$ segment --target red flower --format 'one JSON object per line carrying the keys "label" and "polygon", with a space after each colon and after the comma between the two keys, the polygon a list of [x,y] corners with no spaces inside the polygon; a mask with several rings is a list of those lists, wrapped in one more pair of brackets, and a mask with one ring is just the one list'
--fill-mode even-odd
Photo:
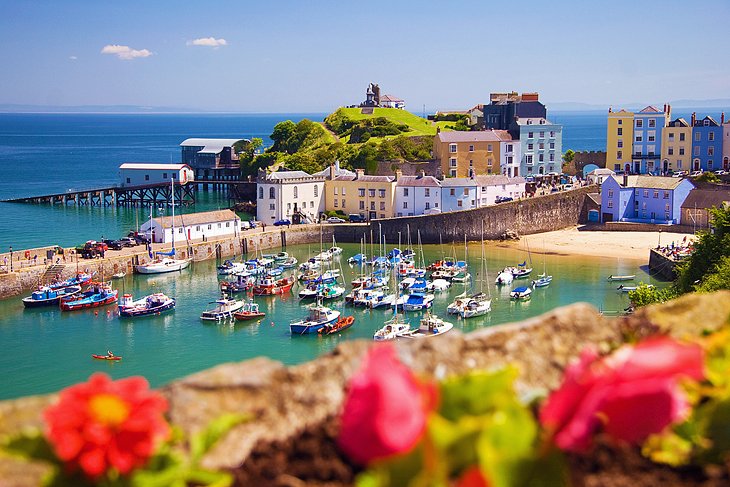
{"label": "red flower", "polygon": [[662,337],[647,340],[634,346],[624,346],[610,356],[599,359],[594,350],[584,350],[579,362],[566,368],[563,385],[549,397],[540,414],[542,425],[555,434],[555,442],[562,450],[583,451],[590,446],[593,434],[603,425],[605,431],[613,438],[631,443],[635,443],[685,417],[688,407],[685,396],[678,384],[678,379],[685,377],[699,380],[703,378],[703,350],[697,345],[681,344],[669,338]]}
{"label": "red flower", "polygon": [[159,393],[150,390],[147,382],[142,376],[113,381],[105,374],[98,373],[91,376],[88,382],[72,386],[62,391],[58,403],[48,408],[44,414],[47,425],[46,435],[57,456],[74,470],[80,468],[88,477],[95,479],[103,475],[112,467],[124,474],[144,465],[154,452],[159,442],[169,437],[169,428],[162,414],[167,410],[167,402]]}
{"label": "red flower", "polygon": [[477,466],[472,466],[462,474],[457,481],[455,487],[490,487],[490,484],[487,479],[482,472]]}
{"label": "red flower", "polygon": [[351,378],[341,417],[341,428],[337,443],[351,459],[360,464],[366,464],[395,455],[408,452],[414,448],[424,433],[428,413],[436,407],[435,389],[425,386],[419,382],[411,371],[398,360],[395,348],[391,345],[373,346],[366,356],[360,370]]}

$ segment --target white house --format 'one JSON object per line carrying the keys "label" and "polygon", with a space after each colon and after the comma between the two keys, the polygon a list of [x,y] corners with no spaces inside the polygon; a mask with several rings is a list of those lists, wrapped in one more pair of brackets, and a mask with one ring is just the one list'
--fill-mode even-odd
{"label": "white house", "polygon": [[516,199],[524,196],[526,183],[525,178],[521,177],[510,178],[502,175],[485,175],[481,176],[476,176],[475,179],[478,185],[479,202],[478,206],[487,206],[495,204],[498,197],[502,198],[506,197]]}
{"label": "white house", "polygon": [[324,176],[314,176],[302,171],[280,171],[268,174],[264,170],[260,170],[257,182],[257,220],[272,225],[276,220],[288,219],[296,221],[298,217],[315,221],[324,210],[325,200]]}
{"label": "white house", "polygon": [[521,150],[521,145],[519,140],[512,140],[510,136],[510,140],[500,140],[500,169],[501,174],[511,178],[520,176]]}
{"label": "white house", "polygon": [[194,180],[194,174],[192,168],[187,164],[143,163],[123,163],[119,168],[120,179],[122,187],[138,186],[165,183],[171,180],[178,181],[183,184]]}
{"label": "white house", "polygon": [[[175,215],[174,219],[175,237],[175,243],[204,238],[210,239],[233,236],[240,234],[240,218],[232,211],[227,209],[214,211]],[[149,219],[140,228],[140,234],[151,236],[154,243],[170,243],[172,239],[172,216]]]}
{"label": "white house", "polygon": [[616,174],[615,172],[609,169],[605,168],[598,168],[588,173],[586,177],[587,181],[591,184],[595,184],[602,185],[605,180],[610,176],[615,176]]}
{"label": "white house", "polygon": [[380,96],[380,106],[384,108],[390,108],[405,109],[405,101],[392,95],[385,94]]}
{"label": "white house", "polygon": [[478,206],[478,184],[474,178],[445,178],[441,183],[441,212],[447,212],[477,208]]}
{"label": "white house", "polygon": [[436,213],[441,211],[441,184],[435,177],[426,176],[422,170],[419,176],[398,176],[395,191],[394,216],[400,217],[405,216],[413,216]]}

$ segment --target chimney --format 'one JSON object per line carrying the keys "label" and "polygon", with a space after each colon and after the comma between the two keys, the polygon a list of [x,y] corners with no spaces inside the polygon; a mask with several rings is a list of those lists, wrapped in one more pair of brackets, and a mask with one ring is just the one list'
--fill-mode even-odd
{"label": "chimney", "polygon": [[398,168],[395,172],[395,181],[398,181],[402,176],[402,171],[399,169]]}
{"label": "chimney", "polygon": [[336,168],[335,164],[339,164],[337,160],[334,165],[333,163],[330,167],[329,174],[329,178],[330,180],[334,180],[336,176]]}
{"label": "chimney", "polygon": [[696,120],[696,112],[693,112],[691,116],[691,126],[694,127]]}
{"label": "chimney", "polygon": [[424,178],[425,176],[425,172],[424,170],[420,170],[419,172],[419,176],[417,177],[421,178]]}
{"label": "chimney", "polygon": [[609,106],[608,113],[612,113],[612,106]]}
{"label": "chimney", "polygon": [[628,175],[625,171],[623,175],[623,184],[622,184],[624,188],[627,187],[628,181]]}
{"label": "chimney", "polygon": [[364,177],[364,169],[358,168],[356,170],[356,179],[360,179],[363,175]]}
{"label": "chimney", "polygon": [[437,126],[437,133],[438,135],[441,131],[441,130],[440,126]]}
{"label": "chimney", "polygon": [[725,123],[725,114],[723,111],[721,114],[721,125]]}

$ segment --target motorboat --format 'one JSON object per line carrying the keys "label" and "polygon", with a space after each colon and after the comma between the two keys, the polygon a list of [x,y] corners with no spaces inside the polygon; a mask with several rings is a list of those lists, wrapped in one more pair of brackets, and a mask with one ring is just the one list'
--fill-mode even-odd
{"label": "motorboat", "polygon": [[280,279],[275,279],[275,277],[270,275],[259,278],[253,289],[253,294],[258,296],[267,295],[281,295],[290,292],[295,281],[294,277],[288,277]]}
{"label": "motorboat", "polygon": [[319,271],[314,269],[309,269],[300,274],[298,278],[301,281],[308,282],[313,281],[318,279],[321,275]]}
{"label": "motorboat", "polygon": [[552,280],[552,276],[545,275],[541,275],[537,279],[532,281],[532,287],[535,288],[544,287],[548,286],[551,282]]}
{"label": "motorboat", "polygon": [[156,274],[180,271],[190,266],[190,259],[179,259],[164,257],[145,264],[141,264],[134,267],[135,272],[142,274]]}
{"label": "motorboat", "polygon": [[63,311],[71,311],[98,307],[111,304],[116,303],[118,299],[118,291],[111,288],[111,285],[104,283],[93,283],[87,291],[64,297],[60,299],[60,309]]}
{"label": "motorboat", "polygon": [[92,278],[92,275],[88,273],[78,273],[72,277],[62,281],[54,281],[47,285],[51,290],[56,290],[66,288],[72,286],[83,286],[90,282]]}
{"label": "motorboat", "polygon": [[609,281],[630,281],[635,279],[635,275],[611,275],[606,279]]}
{"label": "motorboat", "polygon": [[348,258],[348,264],[353,265],[360,265],[364,264],[367,260],[367,256],[362,253],[360,253]]}
{"label": "motorboat", "polygon": [[510,293],[510,298],[516,300],[521,300],[529,299],[533,290],[528,286],[521,286],[513,289]]}
{"label": "motorboat", "polygon": [[[623,292],[628,292],[637,290],[639,286],[628,286],[620,285],[617,289],[618,291]],[[655,286],[651,284],[650,284],[645,287],[649,288],[653,288]]]}
{"label": "motorboat", "polygon": [[279,263],[287,261],[290,257],[288,253],[285,250],[274,255],[274,258],[273,256],[275,262]]}
{"label": "motorboat", "polygon": [[48,286],[42,286],[31,294],[32,295],[21,299],[24,305],[28,309],[29,308],[58,305],[62,297],[77,295],[82,289],[81,285],[72,285],[56,289],[53,289]]}
{"label": "motorboat", "polygon": [[393,307],[394,303],[396,302],[397,298],[396,294],[386,294],[388,295],[376,296],[373,299],[369,301],[368,305],[371,309],[375,309],[383,307]]}
{"label": "motorboat", "polygon": [[287,259],[281,262],[280,261],[280,266],[285,269],[292,269],[296,268],[298,261],[295,257],[288,257]]}
{"label": "motorboat", "polygon": [[238,311],[243,307],[244,303],[242,300],[237,300],[229,298],[225,294],[219,299],[210,303],[214,305],[213,307],[205,310],[200,316],[201,320],[208,321],[219,321],[233,318],[234,313]]}
{"label": "motorboat", "polygon": [[397,316],[386,322],[383,327],[375,332],[373,338],[376,341],[383,341],[392,340],[410,331],[410,324],[400,321]]}
{"label": "motorboat", "polygon": [[217,271],[219,275],[229,275],[236,274],[241,272],[246,271],[246,264],[241,262],[234,262],[230,260],[226,260],[223,264],[217,267]]}
{"label": "motorboat", "polygon": [[307,316],[299,320],[294,321],[290,323],[290,333],[293,335],[299,335],[317,333],[318,330],[329,324],[336,322],[340,316],[340,312],[326,307],[317,302],[317,304],[310,306],[308,312]]}
{"label": "motorboat", "polygon": [[450,288],[451,284],[450,282],[444,279],[435,279],[435,280],[428,282],[426,288],[427,292],[445,292]]}
{"label": "motorboat", "polygon": [[233,314],[233,316],[236,320],[243,321],[252,320],[265,317],[265,313],[260,310],[258,303],[252,302],[254,301],[249,301],[244,304],[241,309]]}
{"label": "motorboat", "polygon": [[492,300],[482,293],[475,296],[472,296],[465,304],[460,311],[459,314],[464,319],[485,315],[491,311],[491,302]]}
{"label": "motorboat", "polygon": [[126,271],[122,271],[111,275],[112,279],[123,279],[127,275]]}
{"label": "motorboat", "polygon": [[235,293],[245,292],[253,288],[255,282],[254,278],[250,276],[248,277],[240,275],[236,275],[236,281],[221,281],[220,286],[221,292],[230,294]]}
{"label": "motorboat", "polygon": [[370,307],[370,303],[377,300],[383,297],[385,293],[379,290],[369,289],[362,289],[358,294],[353,301],[354,306],[359,306]]}
{"label": "motorboat", "polygon": [[429,312],[420,321],[419,328],[399,335],[408,338],[423,338],[441,335],[449,331],[453,328],[453,324],[445,321]]}
{"label": "motorboat", "polygon": [[336,322],[328,324],[323,327],[318,329],[317,332],[322,335],[329,335],[341,332],[349,328],[353,325],[355,320],[354,316],[340,316]]}
{"label": "motorboat", "polygon": [[318,270],[322,267],[321,266],[320,262],[315,260],[316,259],[310,259],[305,262],[299,264],[298,270],[303,273],[314,270]]}
{"label": "motorboat", "polygon": [[507,285],[512,283],[514,279],[514,276],[510,269],[511,268],[506,268],[501,272],[499,273],[495,280],[495,285]]}
{"label": "motorboat", "polygon": [[171,298],[162,293],[155,293],[135,301],[131,294],[124,294],[118,305],[120,317],[137,317],[153,315],[158,315],[167,311],[174,310],[176,303],[175,298]]}
{"label": "motorboat", "polygon": [[467,272],[461,271],[457,271],[457,273],[456,274],[452,276],[451,281],[453,282],[460,283],[464,283],[468,282],[471,278],[471,274]]}
{"label": "motorboat", "polygon": [[406,299],[403,303],[403,311],[419,311],[429,309],[433,303],[434,295],[430,294],[420,293],[413,293],[406,296],[405,295]]}

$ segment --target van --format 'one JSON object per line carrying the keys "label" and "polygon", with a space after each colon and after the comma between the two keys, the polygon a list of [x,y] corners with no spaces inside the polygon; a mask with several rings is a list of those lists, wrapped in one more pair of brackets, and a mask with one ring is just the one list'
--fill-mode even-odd
{"label": "van", "polygon": [[348,216],[348,220],[353,223],[358,223],[365,222],[365,218],[359,214],[349,214]]}

